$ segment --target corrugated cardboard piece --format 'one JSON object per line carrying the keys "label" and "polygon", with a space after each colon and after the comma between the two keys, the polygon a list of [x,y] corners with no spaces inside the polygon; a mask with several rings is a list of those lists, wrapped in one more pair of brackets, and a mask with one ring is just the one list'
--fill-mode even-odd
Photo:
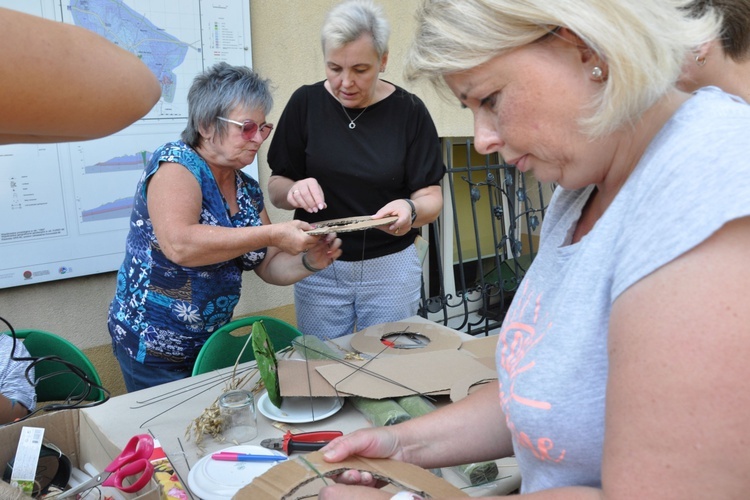
{"label": "corrugated cardboard piece", "polygon": [[493,371],[488,369],[474,358],[453,350],[446,350],[427,353],[418,353],[405,357],[374,359],[365,366],[363,362],[359,362],[362,366],[361,371],[348,366],[335,364],[319,367],[317,371],[333,386],[340,392],[375,399],[390,397],[398,397],[417,394],[448,394],[458,375],[461,379],[473,375],[479,380],[494,376]]}
{"label": "corrugated cardboard piece", "polygon": [[[122,451],[103,434],[103,432],[79,410],[64,410],[44,414],[26,420],[0,427],[0,466],[4,467],[6,463],[14,457],[19,437],[24,426],[41,427],[45,429],[44,441],[53,443],[70,459],[72,466],[82,469],[84,463],[91,463],[101,472]],[[140,491],[133,494],[121,493],[125,499],[160,500],[159,488],[153,479]]]}
{"label": "corrugated cardboard piece", "polygon": [[304,397],[359,396],[374,399],[380,399],[418,394],[437,395],[451,394],[454,384],[476,383],[489,379],[496,379],[496,372],[472,356],[453,350],[418,353],[407,356],[379,358],[363,362],[349,362],[342,364],[336,361],[320,361],[280,360],[278,369],[281,395],[285,397],[295,396]]}
{"label": "corrugated cardboard piece", "polygon": [[461,351],[470,353],[478,358],[494,358],[496,349],[498,342],[498,335],[493,335],[491,336],[480,337],[464,342],[461,346]]}
{"label": "corrugated cardboard piece", "polygon": [[351,469],[370,472],[375,477],[389,483],[381,490],[395,494],[397,491],[408,490],[421,495],[426,498],[437,497],[467,497],[468,495],[448,482],[417,466],[393,460],[353,457],[343,462],[331,463],[324,461],[322,452],[313,452],[294,459],[278,464],[243,488],[233,497],[238,500],[271,500],[315,497],[320,489],[327,484],[332,484],[332,479],[323,480],[321,476],[329,478]]}
{"label": "corrugated cardboard piece", "polygon": [[[280,392],[283,397],[340,397],[357,396],[373,399],[393,398],[417,394],[428,395],[450,395],[452,401],[458,401],[468,394],[471,387],[497,378],[493,358],[497,337],[490,337],[464,342],[455,331],[437,324],[405,321],[376,325],[362,330],[354,335],[351,340],[352,347],[359,352],[372,352],[366,361],[338,360],[314,360],[282,359],[278,361]],[[417,335],[429,340],[423,347],[405,349],[389,348],[380,341],[393,332],[404,332]]]}

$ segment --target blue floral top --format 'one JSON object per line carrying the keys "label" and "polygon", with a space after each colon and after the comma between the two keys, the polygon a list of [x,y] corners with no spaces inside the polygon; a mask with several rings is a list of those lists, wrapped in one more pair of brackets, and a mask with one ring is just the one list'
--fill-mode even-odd
{"label": "blue floral top", "polygon": [[230,261],[198,267],[183,267],[172,262],[163,253],[155,236],[146,201],[146,183],[163,162],[180,163],[192,173],[200,185],[202,194],[201,224],[226,227],[262,226],[260,215],[264,208],[263,195],[257,181],[240,171],[237,172],[237,200],[240,210],[233,217],[207,164],[192,148],[180,141],[166,144],[155,151],[138,184],[134,200],[124,261],[118,272],[116,293],[109,310],[108,325],[113,344],[118,343],[137,361],[151,366],[180,369],[191,368],[200,349],[210,334],[230,320],[240,295],[242,272],[257,267],[266,256],[266,248],[252,251]]}

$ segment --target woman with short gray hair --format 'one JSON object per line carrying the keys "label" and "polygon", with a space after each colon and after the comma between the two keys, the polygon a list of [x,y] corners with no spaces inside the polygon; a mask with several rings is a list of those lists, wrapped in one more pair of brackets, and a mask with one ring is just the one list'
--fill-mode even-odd
{"label": "woman with short gray hair", "polygon": [[296,218],[312,223],[358,216],[381,218],[395,216],[398,220],[369,231],[341,233],[343,256],[327,270],[305,279],[295,285],[295,307],[298,328],[304,333],[324,339],[336,338],[376,324],[400,320],[417,314],[422,282],[422,265],[414,243],[420,227],[436,219],[442,206],[440,183],[444,170],[437,132],[426,107],[418,97],[378,76],[387,69],[389,26],[381,7],[369,0],[348,0],[335,5],[327,15],[321,31],[321,42],[325,61],[326,81],[300,87],[291,97],[280,119],[268,156],[272,174],[268,186],[271,202],[277,207],[295,211]]}
{"label": "woman with short gray hair", "polygon": [[188,122],[180,141],[167,143],[153,153],[136,189],[125,258],[119,271],[115,296],[110,307],[108,324],[115,355],[120,364],[127,390],[132,391],[190,376],[196,358],[202,346],[211,334],[231,320],[234,309],[239,300],[243,271],[252,270],[267,283],[287,285],[326,267],[340,255],[340,240],[333,234],[319,238],[305,233],[312,225],[298,220],[271,225],[258,181],[240,170],[254,161],[258,149],[274,128],[265,118],[273,103],[268,82],[248,67],[231,65],[221,62],[195,77],[188,95]]}

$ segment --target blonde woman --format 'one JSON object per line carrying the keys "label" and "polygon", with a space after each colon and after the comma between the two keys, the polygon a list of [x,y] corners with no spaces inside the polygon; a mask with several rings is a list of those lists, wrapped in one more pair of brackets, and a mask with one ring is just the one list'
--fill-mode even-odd
{"label": "blonde woman", "polygon": [[[750,158],[750,106],[714,87],[689,95],[674,88],[688,51],[717,36],[718,20],[710,8],[702,18],[686,18],[681,1],[585,0],[426,0],[418,15],[417,35],[409,57],[408,71],[449,89],[455,99],[475,115],[475,146],[480,153],[496,152],[523,172],[532,172],[539,181],[558,183],[542,228],[539,252],[521,284],[498,335],[497,358],[498,381],[437,412],[391,427],[362,430],[333,441],[323,451],[332,463],[354,454],[407,461],[428,468],[516,456],[522,476],[522,494],[535,499],[588,499],[745,498],[750,490],[749,428],[750,330],[750,266],[745,265],[750,244]],[[338,480],[344,483],[324,488],[318,498],[389,498],[382,491],[362,487],[376,483],[370,475],[348,470]]]}

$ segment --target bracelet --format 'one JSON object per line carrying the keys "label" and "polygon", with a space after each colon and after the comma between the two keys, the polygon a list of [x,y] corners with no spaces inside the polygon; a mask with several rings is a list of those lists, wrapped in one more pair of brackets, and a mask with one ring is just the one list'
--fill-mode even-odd
{"label": "bracelet", "polygon": [[302,263],[305,268],[306,269],[314,274],[323,270],[323,268],[317,268],[313,266],[308,262],[306,253],[302,253]]}
{"label": "bracelet", "polygon": [[390,500],[425,500],[422,496],[406,491],[400,491],[392,496]]}
{"label": "bracelet", "polygon": [[411,225],[413,226],[415,221],[417,217],[417,214],[415,205],[412,200],[408,198],[404,198],[403,200],[407,202],[410,206],[411,210]]}

